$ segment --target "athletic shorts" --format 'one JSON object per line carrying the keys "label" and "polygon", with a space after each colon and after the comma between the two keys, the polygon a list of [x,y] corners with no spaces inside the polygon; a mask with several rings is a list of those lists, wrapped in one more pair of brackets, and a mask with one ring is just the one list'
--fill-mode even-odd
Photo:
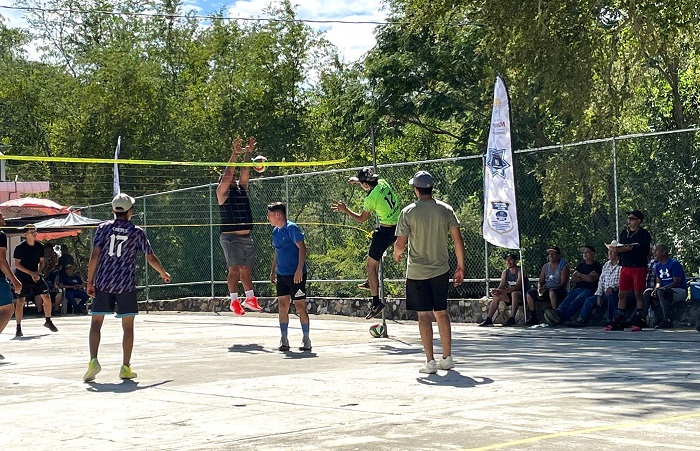
{"label": "athletic shorts", "polygon": [[441,311],[447,309],[447,299],[449,283],[449,272],[445,274],[424,280],[406,279],[406,309],[416,311]]}
{"label": "athletic shorts", "polygon": [[114,313],[116,308],[116,317],[133,316],[138,314],[137,294],[136,290],[131,292],[119,293],[109,293],[96,290],[95,296],[92,305],[91,315],[104,315]]}
{"label": "athletic shorts", "polygon": [[[537,289],[533,289],[526,292],[526,294],[530,296],[534,301],[546,302],[550,302],[549,294],[550,288],[545,293],[546,296],[540,296],[540,295]],[[560,303],[566,297],[568,293],[566,289],[562,287],[553,289],[557,296],[557,302]]]}
{"label": "athletic shorts", "polygon": [[371,242],[368,254],[370,258],[376,261],[381,261],[383,255],[386,249],[396,241],[395,231],[397,226],[378,226],[373,233]]}
{"label": "athletic shorts", "polygon": [[38,281],[34,281],[31,279],[19,279],[22,284],[22,288],[21,293],[17,296],[20,298],[28,298],[33,300],[35,296],[49,293],[49,289],[47,283],[42,276]]}
{"label": "athletic shorts", "polygon": [[8,305],[13,303],[14,297],[13,289],[11,285],[8,280],[4,277],[0,277],[0,306]]}
{"label": "athletic shorts", "polygon": [[253,242],[250,234],[246,235],[239,235],[228,233],[220,234],[220,243],[224,252],[224,254],[227,266],[241,266],[252,267],[254,262],[254,251]]}
{"label": "athletic shorts", "polygon": [[619,290],[624,291],[642,292],[647,288],[646,283],[646,279],[648,271],[648,267],[622,267],[621,269],[619,283]]}
{"label": "athletic shorts", "polygon": [[294,276],[283,276],[278,274],[276,285],[278,297],[285,296],[291,296],[293,301],[306,299],[306,286],[307,274],[305,272],[300,283],[294,283]]}

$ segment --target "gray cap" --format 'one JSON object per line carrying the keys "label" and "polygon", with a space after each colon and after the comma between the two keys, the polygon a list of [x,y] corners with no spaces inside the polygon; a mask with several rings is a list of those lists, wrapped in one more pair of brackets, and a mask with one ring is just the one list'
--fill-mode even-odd
{"label": "gray cap", "polygon": [[135,199],[128,195],[124,193],[119,193],[113,198],[112,203],[111,202],[113,211],[121,213],[125,212],[131,209],[135,203]]}
{"label": "gray cap", "polygon": [[432,188],[434,184],[434,180],[432,175],[429,172],[421,170],[416,173],[410,181],[409,179],[409,184],[419,188]]}

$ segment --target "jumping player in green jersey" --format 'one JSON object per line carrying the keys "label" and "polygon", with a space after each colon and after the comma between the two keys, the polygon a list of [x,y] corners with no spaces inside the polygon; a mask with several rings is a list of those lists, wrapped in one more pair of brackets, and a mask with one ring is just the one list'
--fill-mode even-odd
{"label": "jumping player in green jersey", "polygon": [[352,184],[359,184],[367,193],[363,206],[363,210],[359,213],[350,210],[343,201],[337,201],[332,204],[332,210],[341,212],[346,214],[361,224],[368,219],[372,211],[376,212],[380,224],[373,233],[366,263],[366,269],[368,281],[358,286],[363,289],[369,289],[372,296],[372,302],[366,319],[371,319],[379,315],[385,306],[379,298],[379,279],[378,275],[380,262],[386,249],[396,241],[395,230],[401,209],[394,190],[386,180],[380,178],[371,167],[365,167],[358,172],[357,176],[349,178],[348,182]]}

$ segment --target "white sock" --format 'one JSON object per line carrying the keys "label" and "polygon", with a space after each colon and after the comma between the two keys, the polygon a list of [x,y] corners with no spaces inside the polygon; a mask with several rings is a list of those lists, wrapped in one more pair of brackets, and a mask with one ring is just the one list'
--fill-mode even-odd
{"label": "white sock", "polygon": [[250,299],[254,297],[254,290],[247,290],[245,291],[246,299]]}
{"label": "white sock", "polygon": [[232,302],[236,301],[238,298],[238,294],[236,293],[230,293],[230,297]]}

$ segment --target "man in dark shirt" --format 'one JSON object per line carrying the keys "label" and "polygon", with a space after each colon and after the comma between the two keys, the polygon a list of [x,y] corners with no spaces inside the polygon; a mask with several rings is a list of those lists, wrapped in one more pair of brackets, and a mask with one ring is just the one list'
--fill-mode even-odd
{"label": "man in dark shirt", "polygon": [[627,307],[627,293],[633,290],[636,300],[636,309],[627,321],[632,327],[632,331],[637,331],[646,326],[643,309],[644,305],[643,294],[646,288],[646,282],[651,241],[651,237],[648,231],[640,226],[645,214],[638,210],[626,212],[628,226],[620,232],[617,249],[622,267],[620,276],[618,310],[610,325],[606,326],[605,330],[624,330],[624,312]]}
{"label": "man in dark shirt", "polygon": [[15,314],[17,326],[16,337],[22,337],[21,321],[23,316],[23,310],[26,298],[33,299],[38,295],[42,300],[45,318],[44,326],[53,332],[59,331],[51,320],[52,305],[48,286],[41,274],[44,262],[44,246],[36,240],[37,232],[36,228],[33,224],[29,224],[24,227],[25,240],[15,248],[13,255],[16,277],[22,284],[22,290],[15,308]]}
{"label": "man in dark shirt", "polygon": [[[220,243],[223,249],[228,269],[227,278],[227,283],[230,295],[230,308],[236,316],[245,314],[244,306],[255,311],[262,310],[254,294],[251,269],[254,259],[254,249],[250,232],[252,228],[252,214],[247,190],[249,185],[249,175],[250,169],[247,165],[241,168],[238,179],[236,179],[234,166],[227,166],[219,181],[216,192],[221,218],[220,233]],[[241,139],[234,139],[232,154],[228,163],[236,163],[239,156],[243,152],[245,163],[249,163],[255,144],[255,138],[251,138],[244,151],[241,147]],[[238,285],[239,279],[245,292],[245,299],[242,303],[238,296]]]}
{"label": "man in dark shirt", "polygon": [[563,322],[568,321],[584,304],[586,299],[591,296],[597,290],[598,280],[602,271],[602,267],[600,263],[595,260],[596,256],[596,251],[594,247],[590,245],[584,245],[581,249],[583,260],[576,267],[571,277],[571,281],[575,284],[574,288],[569,292],[557,309],[553,310],[547,310],[544,316],[547,323],[552,326],[556,326]]}

